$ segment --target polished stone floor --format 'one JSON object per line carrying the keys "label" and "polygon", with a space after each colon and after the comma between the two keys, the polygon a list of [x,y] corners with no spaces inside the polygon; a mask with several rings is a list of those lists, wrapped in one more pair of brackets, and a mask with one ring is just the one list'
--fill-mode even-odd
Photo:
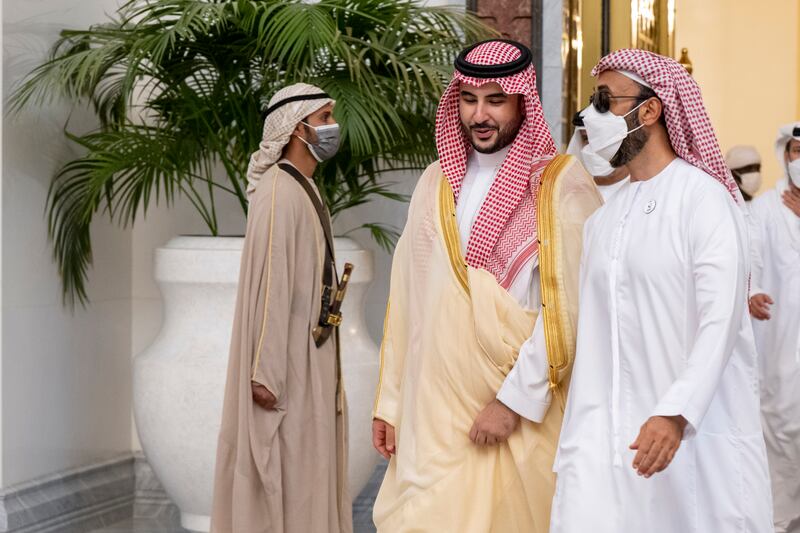
{"label": "polished stone floor", "polygon": [[[354,533],[374,533],[375,529],[372,520],[372,507],[386,468],[386,463],[380,463],[376,469],[367,485],[362,491],[354,503],[353,508]],[[132,518],[105,528],[92,531],[91,533],[191,533],[179,527],[173,520],[148,518]]]}

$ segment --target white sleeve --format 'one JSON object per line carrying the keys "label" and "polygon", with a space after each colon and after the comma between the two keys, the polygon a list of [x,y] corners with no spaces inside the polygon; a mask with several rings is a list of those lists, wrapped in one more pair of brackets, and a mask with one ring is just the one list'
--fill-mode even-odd
{"label": "white sleeve", "polygon": [[540,309],[532,335],[522,346],[515,364],[507,376],[497,395],[498,400],[521,416],[534,422],[542,422],[551,402],[551,395],[548,376],[549,370],[543,326],[543,315]]}
{"label": "white sleeve", "polygon": [[749,296],[764,293],[764,291],[761,287],[761,280],[763,269],[763,252],[762,245],[763,239],[761,222],[755,210],[751,209],[747,212],[750,252],[750,285]]}

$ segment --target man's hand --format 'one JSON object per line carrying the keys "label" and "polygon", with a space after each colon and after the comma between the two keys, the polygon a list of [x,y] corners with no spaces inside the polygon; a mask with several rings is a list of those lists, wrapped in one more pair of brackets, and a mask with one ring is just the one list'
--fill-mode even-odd
{"label": "man's hand", "polygon": [[261,407],[268,410],[274,409],[277,400],[273,394],[264,386],[255,382],[251,382],[252,396],[255,403]]}
{"label": "man's hand", "polygon": [[382,420],[375,418],[372,424],[372,435],[374,448],[387,460],[396,453],[395,432],[395,428],[390,424]]}
{"label": "man's hand", "polygon": [[800,217],[800,193],[795,190],[788,190],[783,192],[782,197],[783,202],[785,206],[789,208],[796,216]]}
{"label": "man's hand", "polygon": [[749,300],[749,309],[751,316],[759,320],[768,320],[772,317],[769,312],[770,306],[774,303],[770,296],[766,294],[760,293],[752,296]]}
{"label": "man's hand", "polygon": [[494,445],[505,441],[516,428],[519,423],[520,416],[498,400],[495,399],[485,407],[477,417],[469,433],[469,438],[476,444],[480,446],[485,445]]}
{"label": "man's hand", "polygon": [[630,445],[630,449],[638,451],[633,462],[633,467],[638,474],[648,478],[655,473],[663,471],[671,462],[680,445],[684,430],[687,423],[686,419],[681,416],[654,416],[649,418],[641,428],[640,432],[635,442]]}

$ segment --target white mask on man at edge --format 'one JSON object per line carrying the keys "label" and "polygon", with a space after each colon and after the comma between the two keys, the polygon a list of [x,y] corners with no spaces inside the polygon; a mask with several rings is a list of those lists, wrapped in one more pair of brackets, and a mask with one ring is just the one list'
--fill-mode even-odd
{"label": "white mask on man at edge", "polygon": [[792,182],[796,187],[800,188],[800,159],[797,159],[788,163],[787,168],[789,177]]}

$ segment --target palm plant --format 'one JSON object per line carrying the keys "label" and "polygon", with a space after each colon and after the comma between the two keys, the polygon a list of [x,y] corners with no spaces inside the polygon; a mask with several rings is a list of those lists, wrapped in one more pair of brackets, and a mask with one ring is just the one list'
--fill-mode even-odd
{"label": "palm plant", "polygon": [[[378,195],[404,201],[377,178],[387,170],[421,167],[434,156],[433,121],[436,102],[458,49],[490,31],[471,15],[443,8],[426,7],[417,0],[322,0],[313,4],[299,0],[127,0],[107,22],[81,30],[63,30],[48,59],[26,76],[8,101],[12,112],[59,98],[90,105],[98,120],[98,129],[79,136],[64,129],[69,139],[81,146],[83,155],[63,165],[52,180],[46,208],[49,231],[67,305],[86,304],[86,279],[92,260],[90,225],[95,214],[107,215],[113,223],[128,228],[148,206],[161,200],[171,204],[179,194],[190,200],[213,236],[218,233],[215,194],[234,194],[246,212],[246,163],[261,139],[262,111],[272,94],[286,84],[301,81],[316,84],[337,99],[336,114],[342,128],[342,144],[337,157],[319,167],[318,184],[333,216]],[[384,247],[390,247],[397,233],[385,225],[373,223],[364,225]]]}

